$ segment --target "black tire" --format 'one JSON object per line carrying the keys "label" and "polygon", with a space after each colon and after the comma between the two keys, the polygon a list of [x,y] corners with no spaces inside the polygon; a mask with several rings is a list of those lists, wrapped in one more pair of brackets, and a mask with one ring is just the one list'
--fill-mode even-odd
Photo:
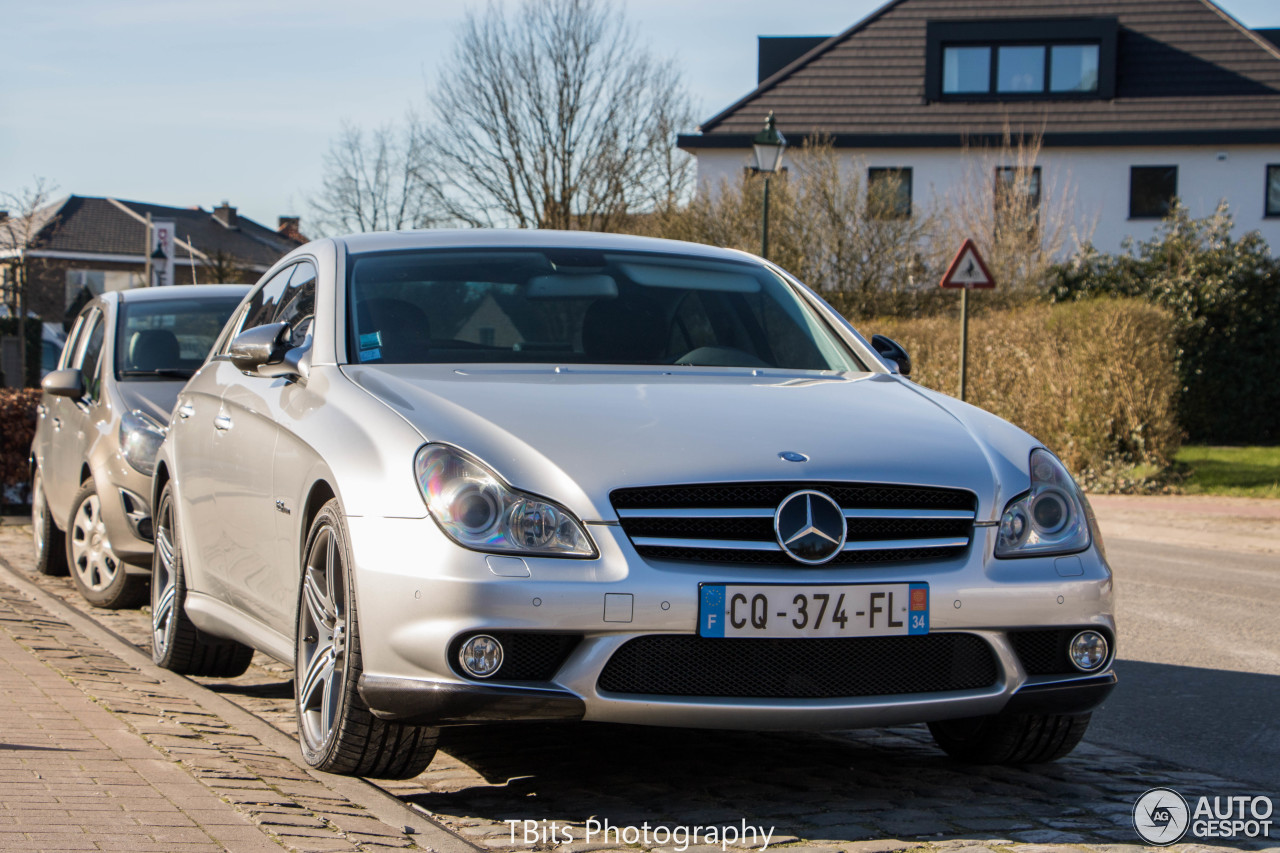
{"label": "black tire", "polygon": [[410,779],[422,773],[435,755],[439,730],[376,719],[360,696],[356,686],[362,671],[359,628],[347,535],[337,499],[325,503],[312,522],[307,538],[300,575],[295,646],[295,706],[301,751],[306,762],[316,769],[332,773],[393,779]]}
{"label": "black tire", "polygon": [[97,493],[94,481],[90,479],[84,482],[72,501],[72,510],[65,538],[65,558],[74,584],[81,595],[92,606],[107,609],[119,609],[137,607],[146,601],[146,579],[138,575],[131,575],[126,564],[113,552],[102,518],[102,500]]}
{"label": "black tire", "polygon": [[1074,715],[1018,714],[1011,713],[929,723],[930,730],[937,744],[952,757],[959,761],[972,764],[1031,764],[1052,762],[1069,754],[1081,741],[1091,718],[1089,713]]}
{"label": "black tire", "polygon": [[180,674],[213,677],[235,677],[246,672],[253,655],[253,649],[236,641],[214,637],[198,630],[186,615],[184,605],[187,591],[179,538],[176,534],[176,521],[172,484],[168,483],[163,489],[155,515],[155,549],[153,555],[151,594],[153,660],[161,667]]}
{"label": "black tire", "polygon": [[31,496],[32,508],[32,526],[35,543],[35,569],[41,574],[52,576],[60,576],[68,574],[67,558],[64,532],[58,529],[49,509],[43,486],[41,471],[37,468],[33,477]]}

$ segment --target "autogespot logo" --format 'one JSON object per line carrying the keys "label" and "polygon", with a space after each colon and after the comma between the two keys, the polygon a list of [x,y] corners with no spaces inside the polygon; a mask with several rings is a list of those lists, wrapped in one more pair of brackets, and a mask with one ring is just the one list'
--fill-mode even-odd
{"label": "autogespot logo", "polygon": [[813,565],[825,563],[834,558],[843,548],[847,533],[847,527],[841,507],[829,496],[819,491],[803,490],[791,494],[781,502],[775,514],[775,530],[779,544],[788,555],[802,563]]}
{"label": "autogespot logo", "polygon": [[1165,846],[1179,842],[1188,830],[1190,814],[1187,803],[1181,795],[1169,788],[1154,788],[1141,795],[1135,803],[1133,811],[1133,825],[1139,836],[1150,845]]}

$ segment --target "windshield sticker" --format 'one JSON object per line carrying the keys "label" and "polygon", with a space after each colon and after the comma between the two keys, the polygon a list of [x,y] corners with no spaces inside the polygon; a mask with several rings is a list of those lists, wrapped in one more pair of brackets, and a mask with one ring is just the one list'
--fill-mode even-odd
{"label": "windshield sticker", "polygon": [[372,361],[380,359],[382,356],[380,348],[375,348],[371,349],[363,349],[360,354],[362,362]]}
{"label": "windshield sticker", "polygon": [[380,331],[372,332],[359,335],[359,343],[362,350],[380,347],[382,344],[382,340]]}

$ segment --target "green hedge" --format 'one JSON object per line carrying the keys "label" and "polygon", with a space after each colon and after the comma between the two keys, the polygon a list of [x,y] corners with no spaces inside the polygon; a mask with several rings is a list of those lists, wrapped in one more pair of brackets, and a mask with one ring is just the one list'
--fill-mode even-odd
{"label": "green hedge", "polygon": [[[1134,482],[1132,471],[1136,465],[1158,472],[1168,469],[1180,444],[1180,431],[1174,411],[1178,386],[1172,342],[1173,319],[1169,311],[1135,299],[1100,299],[1060,305],[1037,303],[1019,308],[984,312],[970,321],[967,401],[1019,425],[1059,455],[1086,488],[1095,491],[1124,491],[1154,488],[1160,480]],[[858,323],[863,334],[881,333],[900,341],[913,359],[913,381],[951,395],[958,394],[959,354],[959,319],[954,315],[911,319],[881,318]]]}
{"label": "green hedge", "polygon": [[[1256,230],[1236,239],[1232,234],[1232,221],[1224,206],[1211,216],[1196,221],[1180,206],[1163,222],[1154,238],[1141,242],[1126,241],[1124,253],[1109,256],[1087,248],[1056,270],[1053,298],[1065,301],[1108,295],[1139,297],[1166,308],[1172,317],[1176,364],[1179,372],[1178,418],[1189,439],[1199,443],[1238,444],[1269,444],[1280,440],[1280,288],[1280,262],[1272,257],[1267,243]],[[1141,357],[1135,346],[1122,346],[1115,355],[1126,362]]]}

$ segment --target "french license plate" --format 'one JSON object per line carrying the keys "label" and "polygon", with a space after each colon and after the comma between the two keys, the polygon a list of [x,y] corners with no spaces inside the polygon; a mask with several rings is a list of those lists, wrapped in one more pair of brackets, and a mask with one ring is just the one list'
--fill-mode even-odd
{"label": "french license plate", "polygon": [[733,585],[701,584],[700,589],[699,635],[705,637],[814,638],[885,636],[927,634],[929,630],[929,596],[927,583],[900,583],[896,584],[789,585]]}

